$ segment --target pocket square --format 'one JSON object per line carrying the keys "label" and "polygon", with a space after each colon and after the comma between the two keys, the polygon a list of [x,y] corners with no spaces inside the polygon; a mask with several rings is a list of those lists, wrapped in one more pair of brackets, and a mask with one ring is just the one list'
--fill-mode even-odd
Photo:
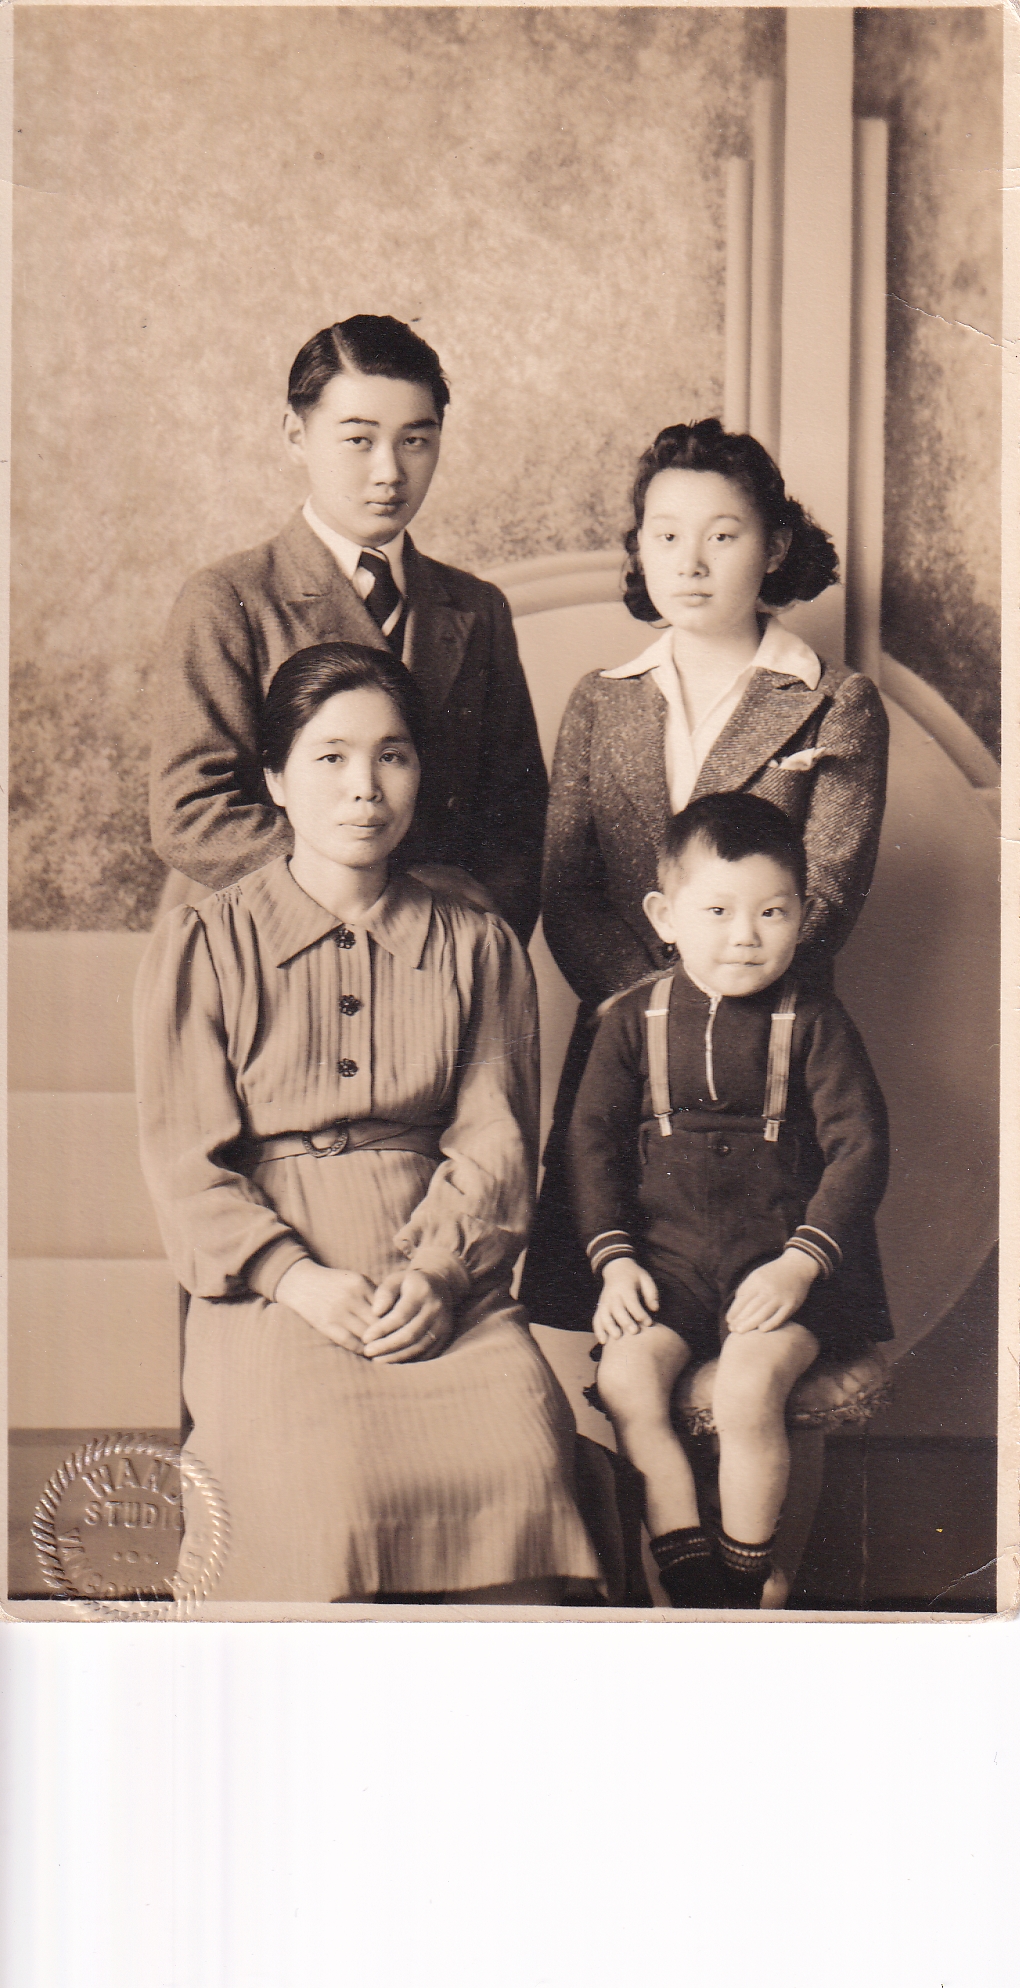
{"label": "pocket square", "polygon": [[820,758],[826,756],[826,749],[819,747],[802,749],[782,759],[774,759],[769,762],[770,767],[783,771],[796,772],[809,772]]}

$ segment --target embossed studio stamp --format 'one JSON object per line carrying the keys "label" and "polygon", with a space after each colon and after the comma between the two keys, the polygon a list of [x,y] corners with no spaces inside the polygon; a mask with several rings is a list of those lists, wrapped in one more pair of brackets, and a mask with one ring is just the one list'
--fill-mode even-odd
{"label": "embossed studio stamp", "polygon": [[142,1434],[118,1434],[96,1438],[69,1457],[51,1476],[34,1511],[32,1534],[46,1587],[60,1598],[86,1606],[91,1614],[129,1609],[131,1614],[180,1615],[212,1594],[228,1549],[229,1527],[221,1492],[204,1466],[175,1446]]}

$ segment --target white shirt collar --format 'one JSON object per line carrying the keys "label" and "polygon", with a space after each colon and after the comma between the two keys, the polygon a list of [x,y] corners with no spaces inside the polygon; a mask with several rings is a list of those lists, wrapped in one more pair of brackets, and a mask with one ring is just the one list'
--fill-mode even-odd
{"label": "white shirt collar", "polygon": [[[762,668],[799,678],[811,690],[816,688],[821,676],[821,665],[817,656],[802,639],[784,626],[771,614],[757,652],[748,668]],[[632,662],[602,671],[601,676],[611,679],[635,678],[655,669],[664,662],[672,664],[672,629],[666,629],[660,637]]]}
{"label": "white shirt collar", "polygon": [[[357,586],[355,578],[364,546],[349,540],[323,523],[314,510],[309,496],[303,507],[302,515],[312,531],[329,549],[346,577]],[[403,548],[405,533],[403,529],[387,544],[366,549],[380,552],[387,557],[395,582],[402,595],[406,593],[403,562]],[[369,578],[366,592],[372,586]]]}

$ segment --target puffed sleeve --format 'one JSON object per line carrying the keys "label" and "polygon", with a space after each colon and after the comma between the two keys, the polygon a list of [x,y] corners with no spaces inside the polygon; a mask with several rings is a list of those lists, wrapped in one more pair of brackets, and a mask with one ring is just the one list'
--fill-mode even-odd
{"label": "puffed sleeve", "polygon": [[554,758],[545,843],[542,894],[543,928],[550,950],[568,982],[582,1001],[596,1004],[646,975],[657,959],[650,926],[645,947],[612,903],[591,800],[590,773],[594,716],[594,678],[588,676],[573,691],[562,722]]}
{"label": "puffed sleeve", "polygon": [[800,941],[801,953],[832,959],[848,938],[863,907],[874,874],[885,802],[889,731],[888,718],[874,683],[853,671],[840,686],[818,732],[817,745],[820,751],[803,832],[808,861],[808,898]]}
{"label": "puffed sleeve", "polygon": [[490,914],[459,915],[452,912],[458,931],[458,977],[463,991],[465,1022],[460,1048],[456,1104],[452,1120],[441,1140],[442,1159],[420,1204],[394,1240],[411,1265],[445,1281],[453,1298],[465,1296],[473,1283],[508,1273],[524,1245],[534,1205],[538,1134],[539,1059],[537,1002],[530,965],[518,941],[500,919]]}
{"label": "puffed sleeve", "polygon": [[253,1183],[232,1164],[244,1124],[227,1055],[223,1003],[204,924],[198,911],[183,907],[164,918],[156,928],[140,967],[134,1006],[136,1075],[142,1166],[169,1259],[180,1282],[191,1294],[220,1299],[255,1290],[270,1298],[286,1268],[309,1253]]}

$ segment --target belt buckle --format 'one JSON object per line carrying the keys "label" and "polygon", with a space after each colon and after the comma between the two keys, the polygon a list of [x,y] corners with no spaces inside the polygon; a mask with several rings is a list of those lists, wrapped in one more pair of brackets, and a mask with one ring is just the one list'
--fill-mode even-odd
{"label": "belt buckle", "polygon": [[344,1153],[349,1139],[349,1124],[334,1128],[337,1135],[329,1146],[323,1147],[316,1145],[311,1134],[306,1132],[302,1132],[302,1141],[307,1153],[318,1158],[335,1156]]}

